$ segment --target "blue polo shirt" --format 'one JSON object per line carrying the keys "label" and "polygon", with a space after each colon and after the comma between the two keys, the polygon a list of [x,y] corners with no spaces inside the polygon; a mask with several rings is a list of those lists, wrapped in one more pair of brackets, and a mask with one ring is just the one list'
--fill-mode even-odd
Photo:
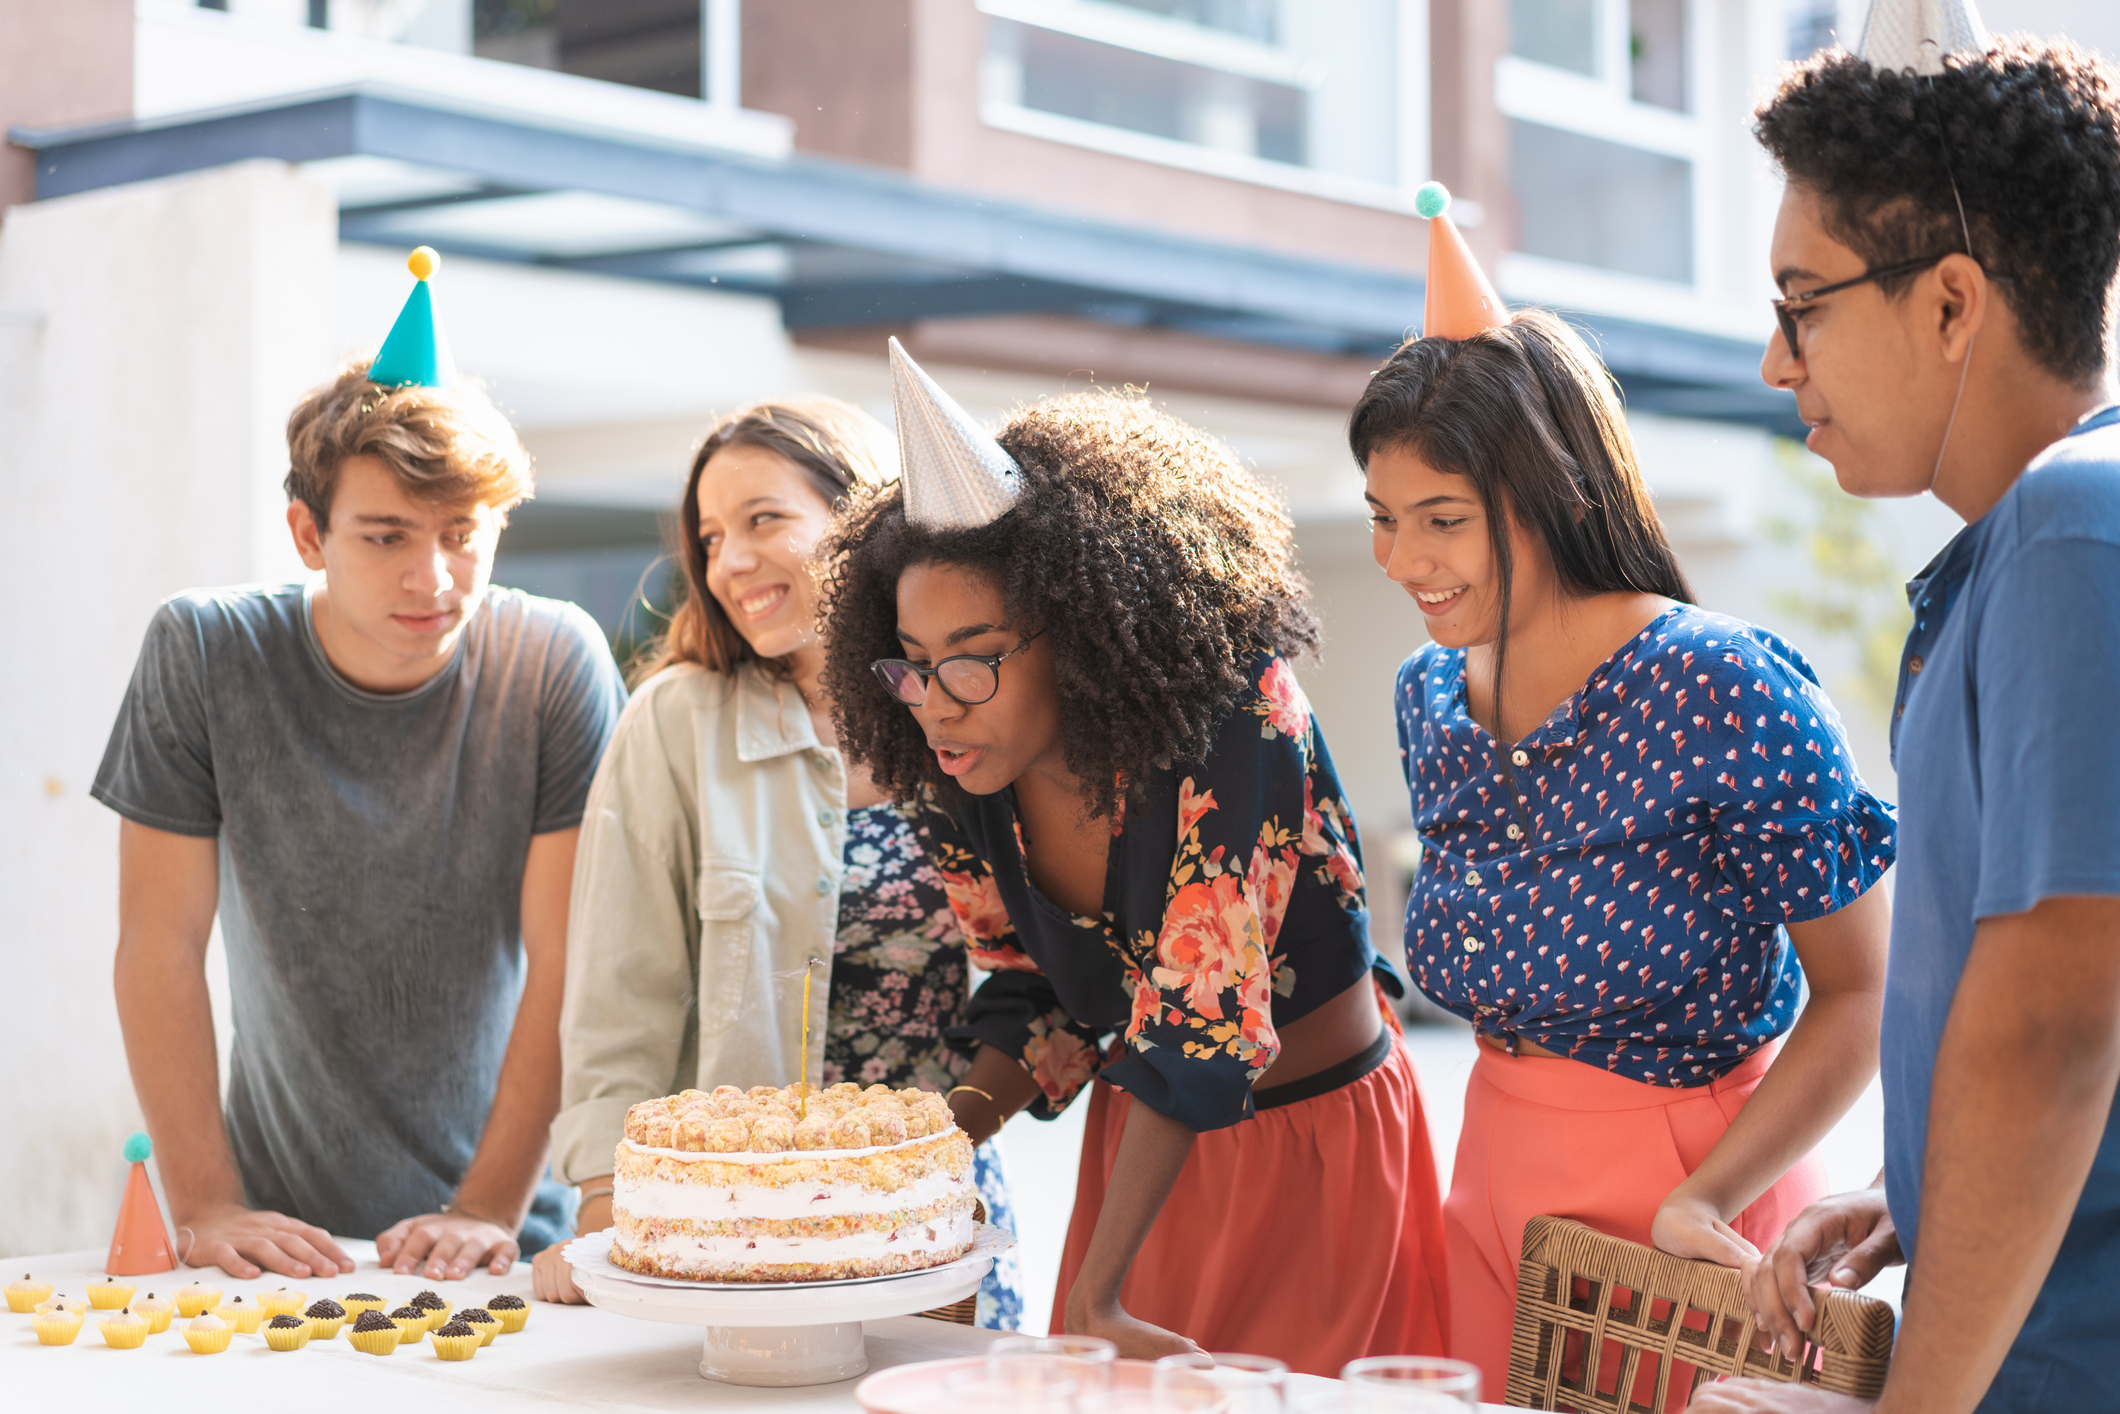
{"label": "blue polo shirt", "polygon": [[[1965,528],[1909,588],[1915,619],[1902,662],[1892,735],[1900,798],[1900,851],[1883,1027],[1887,1192],[1902,1248],[1918,1261],[1923,1163],[1936,1052],[1980,919],[2023,913],[2051,895],[2120,895],[2120,604],[2120,405],[2096,412],[2039,457],[1986,516]],[[2048,1278],[1980,1410],[1989,1413],[2112,1406],[2111,1355],[2120,1338],[2120,1312],[2109,1283],[2120,1263],[2120,1139],[2109,1120],[2096,1161]]]}

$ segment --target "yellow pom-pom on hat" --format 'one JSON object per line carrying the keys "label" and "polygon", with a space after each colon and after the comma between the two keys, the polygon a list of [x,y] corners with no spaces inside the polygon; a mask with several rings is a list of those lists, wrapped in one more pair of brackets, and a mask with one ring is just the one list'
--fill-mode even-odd
{"label": "yellow pom-pom on hat", "polygon": [[430,278],[438,267],[440,259],[438,252],[431,247],[424,245],[413,250],[408,257],[407,266],[410,272],[417,278],[424,281]]}

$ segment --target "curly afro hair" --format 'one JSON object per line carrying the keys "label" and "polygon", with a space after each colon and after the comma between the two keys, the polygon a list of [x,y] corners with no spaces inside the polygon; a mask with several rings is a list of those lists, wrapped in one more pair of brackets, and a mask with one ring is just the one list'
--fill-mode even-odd
{"label": "curly afro hair", "polygon": [[[1979,56],[1950,56],[1935,78],[1883,69],[1833,48],[1787,71],[1777,93],[1755,113],[1755,134],[1788,178],[1821,196],[1828,232],[1876,267],[1966,248],[1951,183],[1955,176],[1976,256],[1990,273],[2008,280],[1999,290],[2016,317],[2026,349],[2044,368],[2076,385],[2094,384],[2107,364],[2110,333],[2110,293],[2120,254],[2120,99],[2113,70],[2065,40],[2047,44],[2002,39]],[[1879,282],[1887,295],[1903,294],[1914,274]]]}
{"label": "curly afro hair", "polygon": [[1320,636],[1304,580],[1292,567],[1292,522],[1272,493],[1244,470],[1228,447],[1152,406],[1140,394],[1093,391],[1046,400],[1017,414],[997,437],[1022,471],[1022,498],[988,527],[940,530],[909,524],[897,485],[856,499],[822,547],[827,686],[843,749],[870,768],[880,788],[903,800],[932,785],[948,799],[959,787],[940,772],[913,715],[878,685],[869,664],[903,651],[896,637],[896,586],[905,569],[927,563],[962,566],[988,577],[1002,592],[1009,622],[1048,636],[1062,700],[1065,763],[1085,785],[1092,815],[1110,815],[1123,787],[1141,789],[1155,765],[1202,759],[1216,727],[1245,689],[1244,660],[1263,648],[1288,656],[1315,651]]}

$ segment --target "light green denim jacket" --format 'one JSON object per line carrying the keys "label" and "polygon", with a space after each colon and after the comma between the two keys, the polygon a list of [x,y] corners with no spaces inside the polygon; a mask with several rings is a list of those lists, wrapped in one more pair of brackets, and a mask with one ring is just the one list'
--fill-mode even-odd
{"label": "light green denim jacket", "polygon": [[[611,1173],[626,1110],[635,1103],[690,1087],[781,1085],[820,1075],[846,833],[844,763],[837,749],[822,745],[797,690],[748,662],[729,674],[683,664],[658,673],[634,692],[595,776],[582,824],[572,888],[561,1030],[562,1108],[552,1127],[553,1172],[567,1184]],[[808,1063],[798,1070],[804,968],[812,987]]]}

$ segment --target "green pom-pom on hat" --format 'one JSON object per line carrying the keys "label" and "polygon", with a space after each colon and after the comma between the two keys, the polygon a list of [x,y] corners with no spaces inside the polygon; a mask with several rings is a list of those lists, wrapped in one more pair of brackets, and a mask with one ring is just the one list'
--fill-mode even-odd
{"label": "green pom-pom on hat", "polygon": [[135,1132],[128,1136],[123,1146],[123,1157],[127,1162],[136,1163],[143,1162],[150,1157],[152,1150],[151,1140],[147,1134],[142,1132]]}
{"label": "green pom-pom on hat", "polygon": [[1448,190],[1441,182],[1430,181],[1421,185],[1415,193],[1414,202],[1416,212],[1420,217],[1431,220],[1442,215],[1453,201]]}

